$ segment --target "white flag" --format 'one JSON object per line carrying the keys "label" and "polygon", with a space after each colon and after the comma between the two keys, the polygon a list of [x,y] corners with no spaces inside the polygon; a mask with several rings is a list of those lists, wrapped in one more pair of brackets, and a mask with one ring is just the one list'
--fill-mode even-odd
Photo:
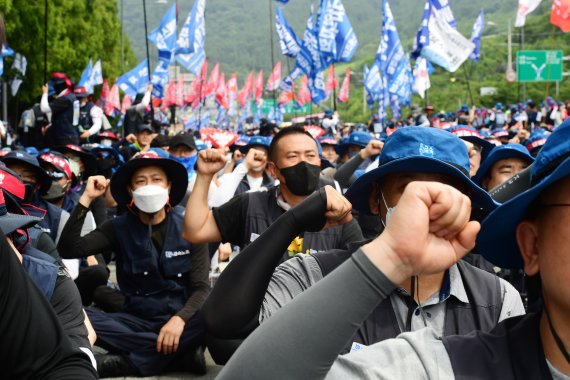
{"label": "white flag", "polygon": [[434,63],[451,72],[455,72],[474,50],[475,46],[471,41],[459,33],[456,29],[452,28],[435,7],[431,7],[431,12],[428,23],[429,37],[429,44],[422,49],[421,55],[431,62]]}
{"label": "white flag", "polygon": [[419,57],[414,68],[413,73],[415,79],[413,89],[423,100],[426,91],[431,87],[427,65],[427,61],[424,57]]}
{"label": "white flag", "polygon": [[515,27],[521,27],[525,25],[525,20],[527,15],[534,11],[538,6],[542,0],[519,0],[516,20],[515,23]]}

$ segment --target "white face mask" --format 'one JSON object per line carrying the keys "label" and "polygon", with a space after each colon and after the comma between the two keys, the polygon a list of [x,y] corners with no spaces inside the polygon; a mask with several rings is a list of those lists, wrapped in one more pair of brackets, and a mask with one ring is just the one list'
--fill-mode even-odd
{"label": "white face mask", "polygon": [[389,207],[387,204],[382,191],[381,192],[381,196],[387,211],[386,214],[385,219],[386,221],[384,222],[381,218],[381,221],[384,227],[385,228],[395,211],[396,206],[392,207]]}
{"label": "white face mask", "polygon": [[152,214],[157,212],[163,208],[166,204],[168,200],[168,189],[160,186],[154,185],[146,185],[148,186],[143,186],[135,190],[132,195],[134,203],[138,209],[146,213]]}
{"label": "white face mask", "polygon": [[102,139],[100,142],[101,145],[108,146],[112,146],[113,140],[109,139]]}

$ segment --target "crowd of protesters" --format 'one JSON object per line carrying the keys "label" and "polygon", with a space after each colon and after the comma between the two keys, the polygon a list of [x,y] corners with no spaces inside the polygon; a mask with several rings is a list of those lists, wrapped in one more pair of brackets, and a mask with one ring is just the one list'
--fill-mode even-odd
{"label": "crowd of protesters", "polygon": [[266,119],[230,129],[236,135],[228,147],[198,130],[180,130],[157,121],[150,84],[120,120],[120,128],[111,124],[86,88],[76,87],[64,73],[56,73],[42,88],[41,101],[22,114],[18,129],[7,131],[12,137],[0,153],[0,229],[6,238],[0,244],[0,333],[8,378],[86,379],[125,376],[151,376],[169,372],[206,373],[205,348],[223,368],[220,378],[438,378],[570,379],[570,263],[568,235],[570,196],[570,126],[566,105],[551,98],[486,109],[464,105],[454,112],[437,112],[433,106],[411,106],[408,116],[388,122],[373,114],[368,124],[348,123],[332,111],[279,125]]}

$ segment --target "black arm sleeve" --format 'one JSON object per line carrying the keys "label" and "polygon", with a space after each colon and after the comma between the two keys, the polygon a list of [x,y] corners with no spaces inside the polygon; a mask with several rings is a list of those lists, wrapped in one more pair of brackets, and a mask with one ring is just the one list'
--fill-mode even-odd
{"label": "black arm sleeve", "polygon": [[181,310],[176,315],[183,319],[186,322],[201,308],[208,295],[210,288],[208,273],[209,273],[209,264],[210,264],[208,248],[208,244],[196,244],[192,246],[192,267],[189,278],[190,286],[192,293]]}
{"label": "black arm sleeve", "polygon": [[243,241],[244,237],[245,220],[249,203],[249,193],[243,193],[236,196],[222,206],[213,208],[212,212],[222,238],[222,242],[228,242],[242,247],[246,242]]}
{"label": "black arm sleeve", "polygon": [[38,238],[37,244],[35,248],[49,255],[55,259],[58,263],[64,266],[57,248],[55,243],[48,233],[42,232]]}
{"label": "black arm sleeve", "polygon": [[337,169],[334,175],[334,179],[340,183],[342,189],[345,189],[351,186],[356,179],[354,173],[363,162],[364,161],[358,153],[356,155],[339,167]]}
{"label": "black arm sleeve", "polygon": [[80,234],[85,218],[89,209],[78,203],[72,212],[62,232],[57,248],[62,257],[66,259],[86,257],[113,250],[117,253],[119,245],[116,236],[116,232],[113,227],[111,219],[81,238]]}
{"label": "black arm sleeve", "polygon": [[2,378],[19,379],[96,379],[97,375],[87,355],[74,346],[64,333],[60,324],[52,308],[45,297],[27,276],[21,264],[7,243],[4,235],[0,233],[0,354],[2,360]]}
{"label": "black arm sleeve", "polygon": [[221,274],[203,308],[203,314],[207,330],[214,336],[225,339],[242,338],[246,336],[258,326],[258,314],[274,269],[279,263],[284,252],[293,239],[302,231],[319,231],[325,225],[326,197],[326,191],[322,188],[298,205],[282,215],[265,231],[253,242],[246,247],[228,266]]}

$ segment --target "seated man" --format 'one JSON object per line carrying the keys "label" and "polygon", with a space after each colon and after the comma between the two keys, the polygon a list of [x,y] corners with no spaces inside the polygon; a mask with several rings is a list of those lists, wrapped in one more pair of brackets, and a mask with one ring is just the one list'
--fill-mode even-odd
{"label": "seated man", "polygon": [[[291,238],[305,230],[317,230],[324,225],[324,216],[330,222],[346,222],[347,207],[344,199],[329,188],[312,197],[280,218],[261,236],[243,251],[222,273],[203,309],[207,329],[214,336],[227,339],[245,337],[262,322],[270,320],[274,313],[301,293],[321,280],[354,255],[366,242],[351,244],[348,249],[298,256],[282,264],[273,272],[279,260],[279,253]],[[490,331],[500,320],[525,313],[518,292],[507,282],[462,262],[447,269],[427,275],[419,274],[402,280],[372,312],[339,353],[349,351],[353,342],[366,345],[397,336],[400,332],[413,331],[428,326],[433,328],[438,336],[464,334],[474,330]],[[379,159],[379,167],[362,176],[349,190],[347,195],[358,211],[377,215],[384,226],[388,223],[399,203],[405,188],[413,181],[433,181],[449,184],[469,195],[477,207],[490,212],[495,206],[489,195],[469,180],[469,159],[462,140],[444,131],[419,127],[407,127],[399,130],[388,138]]]}
{"label": "seated man", "polygon": [[[112,377],[136,374],[146,376],[159,374],[167,370],[188,370],[205,371],[202,348],[203,330],[198,312],[209,291],[208,274],[208,253],[205,245],[192,245],[182,239],[183,208],[176,206],[185,194],[188,179],[185,168],[174,160],[158,158],[151,154],[145,154],[128,162],[117,171],[111,181],[111,192],[117,203],[128,208],[128,212],[104,223],[87,235],[80,237],[80,229],[89,207],[94,199],[104,194],[110,181],[101,176],[90,177],[85,190],[65,227],[58,248],[64,258],[79,258],[111,250],[117,255],[117,279],[121,292],[126,296],[123,311],[118,313],[106,313],[94,310],[87,311],[98,337],[97,344],[110,351],[109,355],[98,357],[98,370],[101,377]],[[193,364],[193,359],[203,360]],[[201,367],[190,367],[196,363]]]}
{"label": "seated man", "polygon": [[523,145],[510,143],[495,147],[489,154],[482,163],[477,173],[473,178],[474,182],[478,184],[486,190],[490,190],[498,186],[526,168],[535,161]]}
{"label": "seated man", "polygon": [[354,331],[403,279],[413,275],[438,273],[454,264],[474,246],[479,227],[477,222],[469,221],[470,203],[468,198],[451,187],[435,183],[410,183],[406,188],[383,234],[362,248],[329,276],[285,307],[250,336],[223,370],[219,378],[324,378],[337,379],[354,378],[419,379],[568,379],[570,375],[569,333],[570,291],[569,261],[567,256],[570,192],[570,121],[566,121],[549,139],[538,156],[532,171],[532,187],[496,209],[484,222],[477,243],[488,259],[498,266],[514,268],[523,267],[528,275],[541,275],[545,307],[539,312],[505,320],[489,332],[477,332],[464,336],[439,337],[432,329],[424,329],[370,346],[344,356],[337,355]]}
{"label": "seated man", "polygon": [[[198,158],[196,183],[186,206],[184,238],[193,243],[218,242],[228,242],[243,248],[252,242],[272,223],[283,213],[329,182],[320,178],[320,161],[316,140],[301,127],[289,127],[281,130],[273,139],[270,146],[268,167],[272,177],[278,179],[280,184],[267,191],[242,193],[223,205],[209,210],[207,195],[212,177],[225,166],[226,158],[219,150],[210,149],[201,151]],[[307,253],[345,247],[348,243],[361,240],[362,234],[356,222],[352,221],[345,225],[332,228],[327,231],[305,233],[297,238],[283,251],[283,262],[300,252]]]}

